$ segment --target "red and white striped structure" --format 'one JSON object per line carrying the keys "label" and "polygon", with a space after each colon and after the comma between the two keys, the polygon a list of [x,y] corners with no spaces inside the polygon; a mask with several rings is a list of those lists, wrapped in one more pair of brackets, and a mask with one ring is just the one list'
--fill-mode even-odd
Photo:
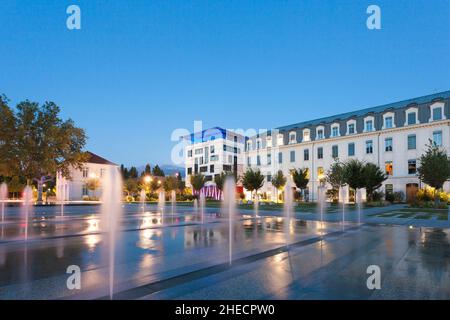
{"label": "red and white striped structure", "polygon": [[206,198],[211,198],[215,200],[222,200],[223,194],[216,186],[205,186],[199,191],[193,190],[193,195],[198,196],[202,193],[204,194]]}

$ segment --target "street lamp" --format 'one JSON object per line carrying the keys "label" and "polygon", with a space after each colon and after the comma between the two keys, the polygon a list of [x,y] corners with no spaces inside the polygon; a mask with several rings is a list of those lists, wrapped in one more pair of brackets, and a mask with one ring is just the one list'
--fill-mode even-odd
{"label": "street lamp", "polygon": [[144,177],[144,182],[147,184],[151,183],[153,179],[152,178],[152,177],[147,175],[147,176]]}

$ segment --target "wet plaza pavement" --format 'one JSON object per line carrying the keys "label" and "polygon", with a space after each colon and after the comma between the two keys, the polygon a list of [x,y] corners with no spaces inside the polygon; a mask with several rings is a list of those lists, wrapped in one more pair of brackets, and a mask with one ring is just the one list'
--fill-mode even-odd
{"label": "wet plaza pavement", "polygon": [[[208,209],[204,225],[191,208],[182,208],[173,213],[168,206],[163,217],[153,205],[144,209],[136,205],[125,205],[115,266],[115,297],[122,299],[450,299],[450,230],[443,228],[411,228],[404,226],[348,223],[293,220],[287,225],[285,218],[270,215],[257,218],[247,215],[238,216],[234,224],[233,249],[233,262],[230,267],[228,247],[229,239],[228,221],[218,216],[218,209]],[[108,297],[108,269],[98,213],[99,206],[68,206],[60,218],[59,207],[36,207],[29,230],[29,241],[23,241],[24,225],[18,208],[9,208],[7,219],[1,226],[0,249],[0,299],[95,299]],[[372,291],[367,288],[367,266],[378,265],[382,272],[382,290]],[[69,275],[65,272],[70,265],[78,265],[82,272],[80,292],[67,290],[66,282]]]}

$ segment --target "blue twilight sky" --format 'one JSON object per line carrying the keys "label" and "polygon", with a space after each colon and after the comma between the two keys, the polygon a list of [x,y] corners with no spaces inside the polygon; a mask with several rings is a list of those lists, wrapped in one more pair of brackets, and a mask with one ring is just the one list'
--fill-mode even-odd
{"label": "blue twilight sky", "polygon": [[[0,93],[4,93],[15,103],[26,98],[38,101],[53,100],[63,108],[63,116],[73,118],[79,126],[85,128],[89,136],[88,149],[118,163],[141,165],[147,162],[170,163],[170,153],[174,144],[170,139],[172,131],[177,128],[193,129],[193,120],[203,120],[204,127],[219,126],[230,128],[270,128],[450,89],[450,0],[390,0],[292,1],[238,0],[232,1],[116,0],[0,0]],[[382,31],[369,31],[366,26],[366,10],[369,4],[378,4],[382,11]],[[82,30],[70,31],[66,28],[66,7],[75,3],[81,7]]]}

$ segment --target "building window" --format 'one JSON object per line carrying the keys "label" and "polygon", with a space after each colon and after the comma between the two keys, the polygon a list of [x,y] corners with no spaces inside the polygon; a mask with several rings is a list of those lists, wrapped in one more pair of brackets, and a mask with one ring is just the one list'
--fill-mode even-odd
{"label": "building window", "polygon": [[259,140],[257,140],[257,150],[261,149],[261,141]]}
{"label": "building window", "polygon": [[215,146],[213,145],[211,146],[210,147],[210,153],[213,154],[215,153]]}
{"label": "building window", "polygon": [[317,151],[318,151],[318,159],[323,159],[323,147],[319,147]]}
{"label": "building window", "polygon": [[393,128],[393,117],[389,116],[390,117],[386,117],[385,120],[385,129],[388,129]]}
{"label": "building window", "polygon": [[278,134],[277,137],[277,145],[281,146],[282,145],[284,144],[284,138],[283,134]]}
{"label": "building window", "polygon": [[87,178],[89,175],[89,168],[83,168],[82,170],[82,174],[83,178]]}
{"label": "building window", "polygon": [[295,151],[290,151],[290,162],[295,162]]}
{"label": "building window", "polygon": [[202,173],[206,173],[208,171],[208,167],[207,166],[204,166],[200,167],[200,172]]}
{"label": "building window", "polygon": [[373,131],[373,120],[367,120],[365,123],[365,130],[366,132],[370,132]]}
{"label": "building window", "polygon": [[304,130],[303,133],[303,141],[306,142],[310,141],[310,131],[308,130]]}
{"label": "building window", "polygon": [[289,140],[291,144],[294,143],[296,143],[296,134],[295,132],[291,132],[289,135]]}
{"label": "building window", "polygon": [[393,139],[391,138],[386,138],[385,141],[385,150],[386,152],[390,152],[393,151]]}
{"label": "building window", "polygon": [[247,144],[247,148],[248,152],[250,149],[251,151],[252,145],[251,141],[248,141]]}
{"label": "building window", "polygon": [[366,140],[366,154],[373,154],[373,142],[372,140],[368,140],[367,142]]}
{"label": "building window", "polygon": [[270,136],[268,136],[266,140],[267,146],[268,147],[272,147],[272,137]]}
{"label": "building window", "polygon": [[271,182],[272,180],[272,176],[273,175],[269,174],[267,176],[267,182]]}
{"label": "building window", "polygon": [[349,143],[348,146],[348,156],[354,156],[355,154],[355,143]]}
{"label": "building window", "polygon": [[278,155],[278,163],[281,164],[283,163],[283,156],[282,152],[279,152]]}
{"label": "building window", "polygon": [[317,132],[317,139],[320,140],[320,139],[324,139],[324,131],[323,129],[319,129]]}
{"label": "building window", "polygon": [[408,160],[408,174],[416,174],[417,170],[417,161],[415,160]]}
{"label": "building window", "polygon": [[195,155],[199,155],[203,154],[203,148],[199,149],[196,149],[195,151]]}
{"label": "building window", "polygon": [[356,124],[352,123],[348,125],[348,134],[355,134],[355,125]]}
{"label": "building window", "polygon": [[415,150],[416,148],[416,135],[408,135],[408,150]]}
{"label": "building window", "polygon": [[188,150],[188,157],[191,158],[193,154],[192,151],[193,150]]}
{"label": "building window", "polygon": [[338,158],[339,154],[338,153],[338,147],[337,145],[333,145],[332,148],[332,157],[334,158]]}
{"label": "building window", "polygon": [[210,157],[210,161],[218,161],[219,160],[219,156],[218,155],[214,155]]}
{"label": "building window", "polygon": [[437,131],[433,132],[433,142],[435,146],[442,146],[442,131]]}
{"label": "building window", "polygon": [[210,165],[210,173],[214,173],[215,169],[214,165]]}
{"label": "building window", "polygon": [[332,127],[332,137],[338,137],[339,135],[339,127],[335,126],[336,127]]}
{"label": "building window", "polygon": [[437,107],[433,109],[433,114],[432,112],[433,120],[434,121],[442,120],[443,116],[442,118],[442,109],[441,107]]}
{"label": "building window", "polygon": [[416,124],[416,112],[411,112],[407,114],[407,123],[408,125],[412,125]]}
{"label": "building window", "polygon": [[88,187],[85,183],[85,185],[83,185],[82,190],[82,196],[86,196],[90,195],[88,193],[89,189],[88,191]]}
{"label": "building window", "polygon": [[187,170],[187,174],[190,175],[192,174],[192,169],[190,166]]}
{"label": "building window", "polygon": [[309,161],[309,149],[305,149],[304,152],[304,161]]}
{"label": "building window", "polygon": [[393,162],[391,161],[386,161],[385,164],[385,170],[387,175],[392,176],[393,174]]}
{"label": "building window", "polygon": [[325,178],[324,175],[324,168],[322,167],[318,167],[317,172],[318,180],[323,180]]}
{"label": "building window", "polygon": [[247,157],[247,166],[250,167],[251,167],[251,157]]}
{"label": "building window", "polygon": [[270,152],[267,156],[267,165],[271,165],[272,163],[272,158]]}
{"label": "building window", "polygon": [[385,194],[388,195],[392,195],[394,193],[393,184],[386,184],[385,187]]}

